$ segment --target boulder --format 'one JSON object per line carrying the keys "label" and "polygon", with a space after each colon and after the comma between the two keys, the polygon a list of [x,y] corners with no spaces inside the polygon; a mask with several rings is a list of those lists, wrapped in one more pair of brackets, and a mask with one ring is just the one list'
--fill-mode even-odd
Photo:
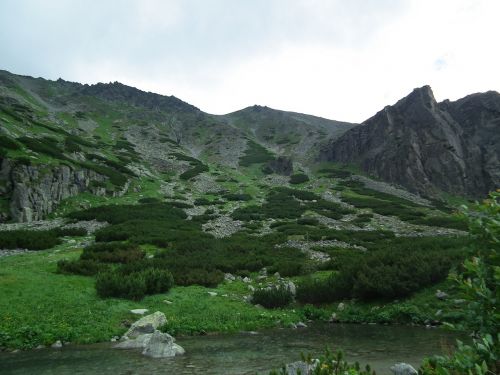
{"label": "boulder", "polygon": [[158,328],[163,325],[167,323],[167,319],[164,313],[158,311],[154,313],[146,316],[145,316],[132,324],[128,331],[124,335],[124,337],[131,339],[137,338],[140,335],[152,333]]}
{"label": "boulder", "polygon": [[341,302],[341,303],[338,304],[337,310],[339,311],[343,311],[345,308],[345,304]]}
{"label": "boulder", "polygon": [[148,356],[154,358],[166,358],[184,354],[185,352],[183,348],[175,343],[175,339],[167,333],[162,333],[159,331],[155,331],[151,336],[147,342],[142,353],[143,355]]}
{"label": "boulder", "polygon": [[311,375],[318,365],[319,361],[316,359],[311,363],[307,363],[303,361],[299,361],[287,364],[285,367],[285,374],[288,375]]}
{"label": "boulder", "polygon": [[441,300],[442,300],[446,299],[448,296],[448,294],[438,289],[436,292],[435,297]]}
{"label": "boulder", "polygon": [[418,374],[417,370],[410,365],[405,363],[398,363],[389,368],[394,374],[395,375],[418,375]]}
{"label": "boulder", "polygon": [[126,340],[120,342],[114,346],[114,348],[121,349],[137,349],[141,348],[141,349],[145,348],[147,344],[151,338],[153,334],[149,333],[150,334],[143,334],[138,336],[134,339],[124,339]]}
{"label": "boulder", "polygon": [[52,347],[50,348],[58,349],[62,348],[63,345],[61,341],[59,340],[58,340],[50,346]]}

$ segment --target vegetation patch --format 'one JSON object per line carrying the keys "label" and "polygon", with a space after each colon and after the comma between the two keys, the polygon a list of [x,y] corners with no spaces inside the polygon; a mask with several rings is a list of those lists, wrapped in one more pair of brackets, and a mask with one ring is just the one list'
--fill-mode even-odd
{"label": "vegetation patch", "polygon": [[300,184],[309,181],[309,177],[305,174],[302,173],[298,174],[294,174],[290,176],[290,181],[288,181],[292,184]]}
{"label": "vegetation patch", "polygon": [[259,144],[249,139],[247,141],[247,147],[244,155],[240,157],[239,162],[240,166],[248,167],[253,164],[257,164],[264,163],[270,161],[274,159],[274,155],[269,151],[265,148]]}

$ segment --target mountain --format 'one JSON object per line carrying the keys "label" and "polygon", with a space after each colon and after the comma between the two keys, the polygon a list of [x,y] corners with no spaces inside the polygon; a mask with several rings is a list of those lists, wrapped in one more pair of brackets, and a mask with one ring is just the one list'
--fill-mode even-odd
{"label": "mountain", "polygon": [[374,116],[348,131],[337,139],[332,139],[321,150],[319,159],[356,165],[369,174],[388,182],[400,185],[413,192],[436,197],[442,192],[471,197],[482,197],[490,191],[500,186],[500,94],[493,91],[471,95],[456,101],[436,102],[430,87],[425,86],[415,90],[392,106],[388,106]]}
{"label": "mountain", "polygon": [[55,81],[16,75],[0,70],[0,218],[18,221],[29,221],[42,219],[54,212],[62,201],[87,192],[95,196],[114,197],[125,195],[145,177],[161,181],[170,178],[178,178],[190,169],[194,177],[200,174],[208,180],[212,177],[203,174],[210,166],[218,173],[228,173],[227,168],[234,171],[260,163],[270,163],[267,170],[290,175],[294,169],[315,161],[320,143],[345,132],[354,125],[302,114],[282,111],[256,106],[222,116],[211,115],[173,96],[165,96],[143,91],[118,83],[87,85],[61,80]]}

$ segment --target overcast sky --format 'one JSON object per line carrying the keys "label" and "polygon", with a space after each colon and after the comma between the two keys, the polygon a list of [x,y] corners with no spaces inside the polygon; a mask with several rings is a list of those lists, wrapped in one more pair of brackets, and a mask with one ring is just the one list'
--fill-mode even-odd
{"label": "overcast sky", "polygon": [[500,91],[500,0],[115,0],[0,0],[0,68],[19,74],[89,83],[118,81],[141,89],[178,97],[210,113],[223,114],[254,104],[312,114],[333,119],[360,122],[407,94],[415,87],[431,85],[438,100],[458,98],[474,92],[492,90]]}

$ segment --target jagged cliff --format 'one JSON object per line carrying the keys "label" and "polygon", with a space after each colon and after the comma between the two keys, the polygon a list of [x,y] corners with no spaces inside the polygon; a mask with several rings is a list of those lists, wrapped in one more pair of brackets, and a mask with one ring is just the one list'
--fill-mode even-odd
{"label": "jagged cliff", "polygon": [[500,186],[500,94],[493,92],[471,95],[457,101],[436,102],[430,87],[426,86],[415,90],[392,106],[388,106],[371,118],[347,132],[339,138],[330,141],[320,152],[320,160],[324,160],[355,164],[368,173],[389,182],[399,184],[411,191],[426,195],[436,195],[441,192],[473,197],[482,197],[490,191]]}
{"label": "jagged cliff", "polygon": [[[42,219],[52,212],[62,200],[76,195],[83,192],[90,192],[96,195],[105,195],[106,191],[103,187],[99,187],[96,182],[104,183],[106,177],[100,175],[94,171],[82,168],[77,170],[64,165],[45,167],[16,163],[6,158],[0,160],[0,194],[9,198],[9,209],[11,219],[18,222],[28,222]],[[8,214],[4,212],[4,220]]]}

